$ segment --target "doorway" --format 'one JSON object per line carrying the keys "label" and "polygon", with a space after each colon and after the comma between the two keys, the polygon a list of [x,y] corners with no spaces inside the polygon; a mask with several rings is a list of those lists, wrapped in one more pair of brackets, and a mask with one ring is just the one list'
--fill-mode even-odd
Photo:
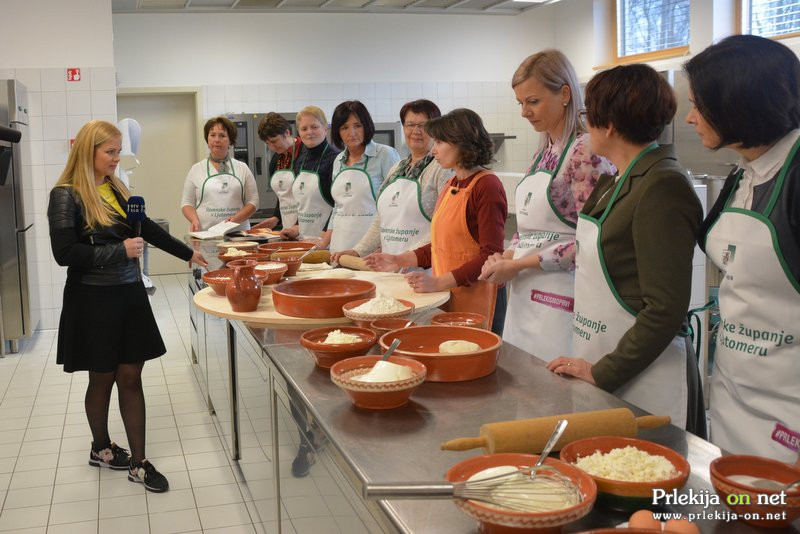
{"label": "doorway", "polygon": [[[142,132],[137,157],[140,163],[130,178],[131,193],[145,198],[147,216],[153,219],[166,219],[169,223],[170,234],[181,240],[188,231],[188,223],[180,211],[183,185],[189,169],[197,160],[197,138],[202,135],[197,129],[196,93],[147,93],[117,94],[117,110],[119,119],[132,118],[139,122]],[[148,270],[151,275],[182,273],[188,270],[187,263],[151,246],[149,250]]]}

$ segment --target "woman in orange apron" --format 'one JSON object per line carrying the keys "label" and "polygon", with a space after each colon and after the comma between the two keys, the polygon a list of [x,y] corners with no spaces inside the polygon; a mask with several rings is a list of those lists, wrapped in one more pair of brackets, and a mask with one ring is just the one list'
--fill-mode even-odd
{"label": "woman in orange apron", "polygon": [[431,224],[431,244],[400,254],[374,253],[364,259],[374,270],[391,271],[412,267],[432,267],[432,272],[424,271],[408,273],[405,278],[415,292],[451,291],[451,298],[444,307],[449,311],[467,311],[481,313],[492,323],[492,330],[501,335],[505,309],[505,290],[492,283],[478,280],[482,265],[489,256],[503,250],[504,226],[507,213],[507,203],[505,193],[499,178],[484,168],[492,159],[492,142],[478,115],[470,110],[461,108],[427,122],[426,131],[434,140],[433,154],[441,167],[455,170],[455,175],[440,194]]}

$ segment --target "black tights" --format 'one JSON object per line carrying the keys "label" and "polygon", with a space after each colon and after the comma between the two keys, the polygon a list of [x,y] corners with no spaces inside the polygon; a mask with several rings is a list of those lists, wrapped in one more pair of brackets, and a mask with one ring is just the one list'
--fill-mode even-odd
{"label": "black tights", "polygon": [[144,362],[133,364],[119,364],[116,371],[105,373],[89,371],[89,382],[85,398],[85,408],[95,447],[101,449],[109,446],[108,417],[111,393],[115,382],[117,385],[119,406],[126,432],[133,462],[141,462],[145,457],[145,428],[146,412],[141,377]]}

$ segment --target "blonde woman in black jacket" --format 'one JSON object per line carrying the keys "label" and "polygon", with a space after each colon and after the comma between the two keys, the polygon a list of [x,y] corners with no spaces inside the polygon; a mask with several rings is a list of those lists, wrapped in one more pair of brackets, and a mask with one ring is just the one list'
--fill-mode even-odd
{"label": "blonde woman in black jacket", "polygon": [[[52,250],[57,263],[68,268],[58,335],[57,363],[64,365],[64,372],[89,371],[89,382],[85,399],[85,408],[93,439],[89,457],[89,465],[127,471],[129,480],[142,483],[149,491],[162,492],[169,488],[167,479],[145,459],[145,404],[141,378],[144,362],[162,355],[166,352],[142,282],[138,261],[146,241],[181,259],[207,265],[202,255],[171,236],[148,218],[141,222],[141,237],[136,236],[125,216],[129,191],[114,174],[121,149],[121,132],[113,125],[103,121],[91,121],[82,127],[77,135],[64,171],[50,194],[48,214]],[[132,454],[111,441],[108,431],[108,412],[113,384],[117,385],[120,410]]]}

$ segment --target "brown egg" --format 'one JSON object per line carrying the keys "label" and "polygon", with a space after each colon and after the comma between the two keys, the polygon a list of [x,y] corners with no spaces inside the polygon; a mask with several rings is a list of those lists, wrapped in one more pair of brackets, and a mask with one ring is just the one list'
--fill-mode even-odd
{"label": "brown egg", "polygon": [[661,530],[662,526],[661,522],[653,518],[653,513],[649,510],[639,510],[632,514],[628,522],[628,528],[653,529]]}
{"label": "brown egg", "polygon": [[680,519],[671,519],[666,522],[664,526],[664,531],[676,534],[700,534],[700,530],[695,524],[690,522],[685,518]]}

